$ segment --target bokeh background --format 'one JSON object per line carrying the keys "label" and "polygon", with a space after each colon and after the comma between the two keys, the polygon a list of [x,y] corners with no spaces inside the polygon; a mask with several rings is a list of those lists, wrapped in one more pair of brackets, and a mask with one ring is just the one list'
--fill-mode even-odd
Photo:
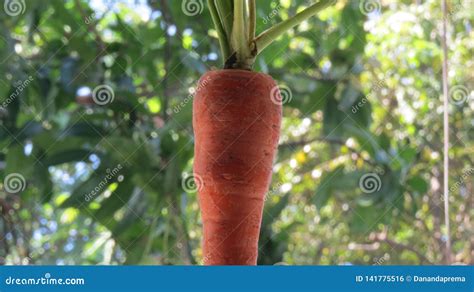
{"label": "bokeh background", "polygon": [[[149,0],[98,1],[66,0],[39,1],[5,0],[0,10],[0,260],[3,264],[202,264],[200,244],[201,224],[192,173],[193,141],[191,118],[192,100],[197,80],[205,71],[221,67],[217,39],[205,1]],[[269,48],[259,58],[254,69],[272,75],[283,91],[284,115],[281,139],[272,182],[267,198],[261,234],[259,264],[362,264],[366,265],[474,263],[473,193],[474,113],[473,87],[474,75],[474,1],[448,0],[449,95],[450,131],[450,234],[445,231],[443,203],[442,60],[441,37],[443,16],[440,1],[339,0],[336,4],[292,30]],[[259,32],[297,12],[312,1],[257,0]],[[448,238],[452,244],[451,250],[445,249]]]}

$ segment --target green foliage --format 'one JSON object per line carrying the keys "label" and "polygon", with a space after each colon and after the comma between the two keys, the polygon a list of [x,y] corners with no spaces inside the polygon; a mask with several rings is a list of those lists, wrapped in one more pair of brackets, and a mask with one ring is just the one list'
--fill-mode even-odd
{"label": "green foliage", "polygon": [[[11,264],[193,264],[201,262],[201,224],[196,193],[183,182],[193,171],[192,107],[193,89],[202,73],[221,66],[216,32],[206,5],[192,16],[183,13],[182,1],[110,1],[54,0],[49,2],[27,1],[23,15],[11,16],[0,10],[0,109],[0,231],[5,239],[0,244],[0,258]],[[401,264],[442,263],[446,261],[442,203],[442,129],[440,89],[441,52],[438,29],[441,16],[438,1],[382,3],[376,12],[367,13],[359,1],[339,1],[316,16],[291,30],[262,52],[253,69],[270,74],[290,95],[285,101],[280,147],[262,221],[259,264],[320,264]],[[473,185],[472,174],[473,111],[472,100],[473,10],[469,1],[452,2],[449,18],[452,26],[449,57],[451,85],[461,89],[467,101],[451,104],[451,182],[450,187],[453,254],[455,262],[472,264],[471,227]],[[294,15],[309,4],[305,1],[257,0],[257,33]],[[9,174],[19,174],[25,181],[21,192],[8,192],[6,179]],[[98,89],[103,89],[104,104],[94,102]],[[368,174],[376,186],[363,184]]]}

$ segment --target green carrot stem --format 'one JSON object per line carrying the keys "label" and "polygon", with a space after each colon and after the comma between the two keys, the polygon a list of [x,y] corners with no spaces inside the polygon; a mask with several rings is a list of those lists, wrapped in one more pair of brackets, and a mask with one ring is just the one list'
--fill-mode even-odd
{"label": "green carrot stem", "polygon": [[217,32],[224,64],[229,57],[230,55],[230,47],[228,39],[220,18],[216,7],[214,1],[215,0],[208,0],[208,4],[211,16]]}
{"label": "green carrot stem", "polygon": [[226,33],[228,41],[231,37],[233,20],[233,0],[214,0],[215,5],[218,12],[219,17],[223,27]]}
{"label": "green carrot stem", "polygon": [[244,68],[246,63],[250,56],[249,42],[247,38],[247,34],[245,28],[245,4],[244,0],[234,0],[234,17],[232,33],[232,49],[235,50],[237,59],[239,64],[237,66],[240,68]]}
{"label": "green carrot stem", "polygon": [[255,38],[256,24],[256,0],[249,0],[249,30],[248,28],[249,35],[248,40],[252,40]]}
{"label": "green carrot stem", "polygon": [[335,2],[334,0],[321,0],[321,1],[310,6],[287,20],[283,21],[267,30],[263,32],[255,39],[257,50],[257,54],[263,50],[275,40],[280,36],[285,33],[290,29],[306,20],[331,4]]}

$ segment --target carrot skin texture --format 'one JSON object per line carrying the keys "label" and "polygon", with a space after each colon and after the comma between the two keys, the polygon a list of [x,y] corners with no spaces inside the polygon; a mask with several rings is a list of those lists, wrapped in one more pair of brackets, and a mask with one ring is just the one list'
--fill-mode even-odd
{"label": "carrot skin texture", "polygon": [[268,190],[271,179],[273,160],[276,154],[281,126],[282,106],[270,96],[272,92],[277,94],[275,81],[266,74],[242,70],[218,70],[208,72],[201,77],[193,103],[193,125],[195,141],[194,175],[199,178],[198,194],[203,224],[203,247],[204,265],[256,265],[258,253],[258,242],[265,196]]}

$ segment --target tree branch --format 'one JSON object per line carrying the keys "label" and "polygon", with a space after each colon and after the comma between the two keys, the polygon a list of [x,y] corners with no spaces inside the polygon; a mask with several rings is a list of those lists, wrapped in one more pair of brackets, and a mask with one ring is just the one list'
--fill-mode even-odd
{"label": "tree branch", "polygon": [[294,141],[286,143],[280,144],[279,147],[282,148],[291,148],[313,143],[316,142],[325,142],[330,144],[334,144],[344,146],[351,152],[355,154],[365,162],[370,165],[374,166],[374,167],[378,165],[374,162],[363,157],[361,152],[353,147],[347,146],[345,141],[339,138],[323,137],[316,137],[311,139],[306,140]]}
{"label": "tree branch", "polygon": [[388,238],[386,231],[382,233],[376,234],[373,239],[374,242],[385,243],[389,245],[393,248],[400,250],[407,250],[412,252],[417,255],[420,261],[420,264],[432,264],[432,263],[427,257],[417,250],[414,247],[397,242]]}

